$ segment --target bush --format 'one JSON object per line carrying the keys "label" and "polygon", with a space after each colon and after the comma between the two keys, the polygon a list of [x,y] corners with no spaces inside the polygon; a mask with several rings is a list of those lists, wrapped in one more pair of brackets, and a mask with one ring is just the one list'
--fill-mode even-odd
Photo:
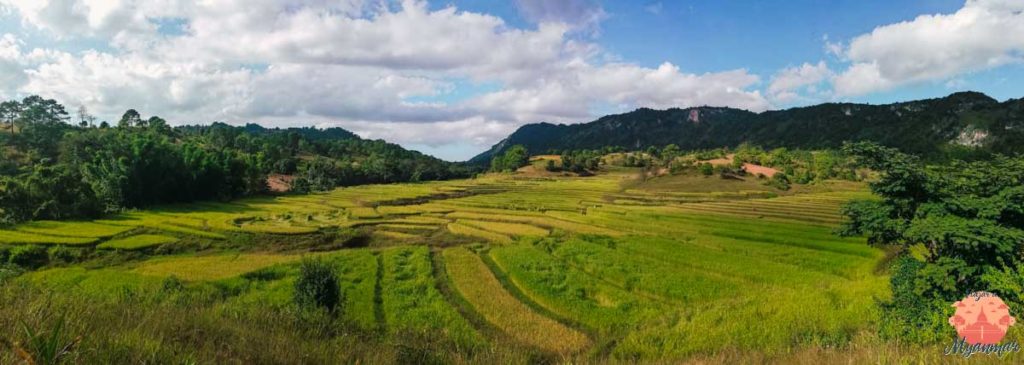
{"label": "bush", "polygon": [[12,264],[27,268],[35,268],[47,265],[48,257],[47,251],[44,246],[30,245],[16,247],[11,250],[9,256],[8,261]]}
{"label": "bush", "polygon": [[161,286],[161,291],[168,293],[176,292],[180,291],[184,289],[184,283],[176,276],[172,275],[167,277],[162,281]]}
{"label": "bush", "polygon": [[0,285],[4,284],[8,280],[22,274],[23,270],[15,266],[0,262]]}
{"label": "bush", "polygon": [[882,336],[888,338],[898,338],[904,341],[915,343],[925,343],[938,341],[947,338],[952,328],[947,324],[947,318],[951,315],[949,306],[951,302],[926,298],[919,290],[921,272],[926,267],[924,263],[908,255],[903,254],[895,260],[892,267],[890,282],[893,292],[892,302],[882,304],[883,316]]}
{"label": "bush", "polygon": [[341,295],[338,278],[333,268],[324,261],[310,259],[302,261],[299,277],[295,284],[294,301],[301,308],[323,308],[333,312],[338,306],[341,300]]}
{"label": "bush", "polygon": [[779,172],[772,176],[772,178],[766,184],[780,190],[790,190],[790,182],[787,175],[781,172]]}
{"label": "bush", "polygon": [[709,163],[705,162],[706,163],[701,163],[698,167],[699,172],[703,175],[706,176],[710,176],[714,174],[715,170],[713,165]]}
{"label": "bush", "polygon": [[54,246],[48,250],[48,254],[50,262],[71,263],[77,261],[81,254],[79,250],[72,249],[62,245],[60,246]]}
{"label": "bush", "polygon": [[11,248],[7,246],[0,246],[0,264],[6,263],[8,260],[10,254]]}
{"label": "bush", "polygon": [[553,160],[547,160],[547,161],[545,165],[545,169],[550,172],[554,172],[559,170],[559,168],[558,168]]}

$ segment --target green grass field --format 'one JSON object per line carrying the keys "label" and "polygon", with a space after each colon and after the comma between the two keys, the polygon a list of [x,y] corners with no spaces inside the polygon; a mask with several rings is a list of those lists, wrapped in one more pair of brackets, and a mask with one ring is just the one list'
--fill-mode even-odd
{"label": "green grass field", "polygon": [[[53,319],[40,313],[70,313],[70,334],[87,337],[79,346],[84,361],[142,363],[165,355],[170,362],[468,363],[603,362],[764,362],[795,363],[928,362],[935,347],[910,347],[878,339],[878,301],[889,298],[888,275],[880,269],[887,255],[859,238],[839,238],[832,231],[843,220],[838,207],[852,198],[871,198],[863,184],[831,181],[780,192],[759,183],[689,175],[638,180],[633,170],[622,169],[589,177],[531,177],[519,175],[487,175],[472,180],[350,187],[322,194],[251,198],[228,203],[201,203],[125,213],[90,222],[32,222],[0,231],[0,245],[71,246],[81,254],[76,261],[53,263],[0,284],[0,298],[34,310],[0,309],[1,325],[21,321],[45,328]],[[325,260],[337,271],[342,298],[340,312],[316,321],[298,320],[291,299],[299,263],[304,256]],[[228,341],[249,354],[192,344],[198,341]],[[20,330],[0,326],[0,337],[19,341]],[[126,312],[131,321],[94,322]],[[14,355],[0,351],[0,363],[15,363]],[[863,351],[875,351],[879,357],[863,357]],[[174,322],[163,316],[188,318]]]}

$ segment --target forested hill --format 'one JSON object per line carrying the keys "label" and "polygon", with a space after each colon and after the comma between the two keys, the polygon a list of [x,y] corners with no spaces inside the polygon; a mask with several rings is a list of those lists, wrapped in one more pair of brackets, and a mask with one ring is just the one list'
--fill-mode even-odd
{"label": "forested hill", "polygon": [[758,113],[724,107],[701,107],[682,109],[655,110],[643,108],[628,113],[606,116],[586,124],[560,125],[545,123],[525,125],[489,150],[469,160],[475,163],[486,163],[494,155],[514,145],[523,145],[533,154],[570,149],[598,149],[609,145],[631,150],[674,144],[684,150],[716,148],[748,142],[770,148],[779,147],[813,149],[838,147],[845,141],[872,141],[908,152],[928,156],[947,156],[952,154],[1000,152],[1005,153],[1024,152],[1024,99],[1009,100],[1001,103],[981,93],[963,92],[941,98],[882,105],[835,103]]}
{"label": "forested hill", "polygon": [[98,122],[84,110],[71,114],[57,101],[32,96],[21,100],[3,102],[0,106],[0,224],[36,219],[58,219],[91,217],[110,212],[159,204],[200,200],[224,200],[267,192],[269,175],[288,175],[296,189],[302,191],[320,191],[347,185],[445,179],[470,176],[465,166],[447,162],[379,140],[365,140],[342,128],[319,129],[311,128],[269,129],[253,124],[238,128],[217,122],[212,125],[173,127],[157,116],[145,118],[133,110],[128,110],[117,123]]}

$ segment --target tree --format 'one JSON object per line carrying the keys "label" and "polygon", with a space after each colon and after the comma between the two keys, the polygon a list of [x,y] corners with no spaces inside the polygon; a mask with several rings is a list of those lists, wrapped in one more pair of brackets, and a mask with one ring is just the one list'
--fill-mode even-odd
{"label": "tree", "polygon": [[136,110],[132,109],[128,109],[122,116],[118,123],[118,128],[128,128],[136,126],[140,126],[142,123],[142,119],[140,115]]}
{"label": "tree", "polygon": [[21,103],[11,100],[13,101],[5,101],[0,104],[0,120],[9,125],[12,135],[16,133],[15,122],[19,119],[23,109]]}
{"label": "tree", "polygon": [[[987,289],[997,293],[1018,310],[1024,309],[1024,302],[1019,287],[1006,286],[1006,277],[1024,278],[1022,255],[1024,248],[1024,158],[997,157],[991,161],[963,162],[957,160],[946,165],[926,167],[919,158],[871,143],[857,143],[844,146],[844,151],[853,155],[862,164],[881,173],[881,178],[869,186],[882,200],[862,200],[849,203],[842,210],[849,219],[838,233],[845,235],[866,235],[869,244],[895,246],[906,252],[915,246],[923,249],[923,259],[916,263],[913,258],[900,261],[915,268],[902,274],[909,277],[897,288],[895,280],[893,290],[912,291],[893,293],[904,301],[910,296],[932,308],[941,308],[969,291]],[[942,311],[917,311],[909,318],[899,318],[912,326],[929,320],[920,318]]]}
{"label": "tree", "polygon": [[83,127],[91,127],[96,119],[95,117],[90,114],[85,106],[81,105],[78,110],[77,113],[79,120],[79,125]]}
{"label": "tree", "polygon": [[331,160],[322,157],[318,157],[307,163],[299,173],[293,185],[293,189],[298,192],[314,192],[327,191],[336,187],[339,183],[339,170]]}
{"label": "tree", "polygon": [[661,156],[663,163],[663,167],[670,167],[675,160],[679,157],[680,153],[680,149],[674,144],[669,144],[663,148],[661,152]]}
{"label": "tree", "polygon": [[491,170],[497,172],[512,172],[523,166],[529,165],[529,154],[525,147],[521,145],[515,145],[511,147],[503,154],[494,158],[491,164]]}
{"label": "tree", "polygon": [[41,125],[62,123],[68,119],[68,114],[63,105],[58,103],[52,99],[44,99],[36,95],[32,95],[23,99],[21,103],[21,109],[20,118],[22,122],[27,125]]}
{"label": "tree", "polygon": [[700,163],[698,166],[698,170],[702,175],[706,176],[710,176],[714,174],[714,167],[711,163],[705,162],[704,163]]}
{"label": "tree", "polygon": [[166,134],[170,132],[170,128],[165,120],[157,116],[152,116],[144,123],[147,127],[151,129],[160,133]]}

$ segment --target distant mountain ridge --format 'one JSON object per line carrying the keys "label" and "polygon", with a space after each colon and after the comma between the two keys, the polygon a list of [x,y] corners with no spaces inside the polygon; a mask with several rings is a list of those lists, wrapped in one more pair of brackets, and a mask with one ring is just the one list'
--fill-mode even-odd
{"label": "distant mountain ridge", "polygon": [[627,113],[605,116],[589,123],[566,125],[539,123],[525,125],[491,148],[471,159],[469,163],[485,163],[512,145],[524,145],[532,154],[543,153],[553,149],[595,149],[607,146],[616,146],[632,150],[674,144],[685,150],[725,147],[747,142],[770,148],[834,148],[846,141],[870,140],[911,153],[934,156],[954,149],[1004,153],[1024,152],[1024,99],[1013,99],[1001,102],[979,92],[958,92],[947,97],[879,105],[844,103],[831,103],[758,113],[726,107],[699,107],[658,110],[643,108]]}

